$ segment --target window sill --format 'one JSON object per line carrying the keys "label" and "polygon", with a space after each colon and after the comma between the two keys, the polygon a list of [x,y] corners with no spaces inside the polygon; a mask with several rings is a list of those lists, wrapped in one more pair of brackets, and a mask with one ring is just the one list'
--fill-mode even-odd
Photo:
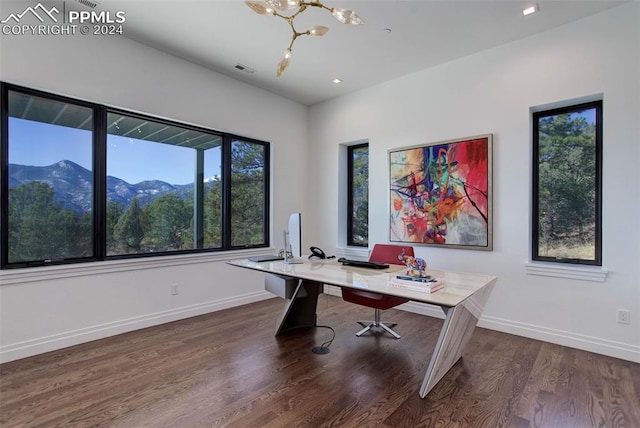
{"label": "window sill", "polygon": [[343,257],[349,259],[357,259],[368,260],[369,255],[369,251],[368,247],[343,246],[339,246],[335,248],[335,252],[337,257]]}
{"label": "window sill", "polygon": [[549,264],[535,263],[529,262],[525,264],[525,270],[526,274],[552,277],[573,279],[596,282],[605,282],[608,271],[607,269],[600,267],[592,267],[558,266]]}
{"label": "window sill", "polygon": [[0,284],[7,285],[83,276],[96,275],[129,271],[187,265],[204,263],[219,262],[259,255],[273,254],[277,250],[261,248],[260,250],[245,250],[225,252],[189,254],[182,255],[136,258],[132,259],[50,266],[19,269],[13,269],[0,271]]}

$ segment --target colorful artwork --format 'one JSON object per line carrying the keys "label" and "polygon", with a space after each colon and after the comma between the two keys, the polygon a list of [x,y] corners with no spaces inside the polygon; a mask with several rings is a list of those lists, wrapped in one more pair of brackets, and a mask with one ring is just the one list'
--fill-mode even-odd
{"label": "colorful artwork", "polygon": [[488,250],[492,250],[492,197],[491,193],[492,151],[492,134],[460,139],[389,151],[390,173],[390,241],[419,243],[447,247]]}

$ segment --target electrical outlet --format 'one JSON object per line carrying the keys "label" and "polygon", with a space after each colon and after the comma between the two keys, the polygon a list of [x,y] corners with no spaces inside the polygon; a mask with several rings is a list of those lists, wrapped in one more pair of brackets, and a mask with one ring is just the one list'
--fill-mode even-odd
{"label": "electrical outlet", "polygon": [[617,316],[617,322],[621,324],[630,324],[630,311],[628,310],[622,309],[618,309]]}
{"label": "electrical outlet", "polygon": [[178,295],[179,293],[179,288],[177,283],[171,285],[171,295]]}

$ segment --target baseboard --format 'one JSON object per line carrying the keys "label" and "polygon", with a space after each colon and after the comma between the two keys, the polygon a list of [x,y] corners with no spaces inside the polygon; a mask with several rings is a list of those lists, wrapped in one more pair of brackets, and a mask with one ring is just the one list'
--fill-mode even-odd
{"label": "baseboard", "polygon": [[[261,291],[240,296],[183,307],[113,322],[0,347],[0,363],[8,362],[123,333],[166,323],[259,301],[275,297],[271,293]],[[524,323],[488,316],[482,316],[479,322],[480,327],[561,345],[635,362],[640,364],[640,347],[627,344]],[[445,313],[437,306],[411,302],[398,306],[399,309],[427,316],[443,319]],[[325,294],[341,296],[340,287],[325,286]]]}
{"label": "baseboard", "polygon": [[0,363],[7,362],[40,354],[128,332],[200,315],[247,304],[275,297],[270,293],[263,291],[192,305],[121,320],[40,338],[0,347]]}
{"label": "baseboard", "polygon": [[638,363],[640,363],[640,346],[636,346],[624,343],[607,340],[596,337],[588,336],[560,330],[552,329],[540,326],[522,323],[495,317],[482,316],[478,325],[480,327],[534,339],[582,350]]}
{"label": "baseboard", "polygon": [[[555,329],[488,316],[481,316],[478,325],[479,327],[556,344],[634,362],[640,363],[640,347],[627,344]],[[396,307],[401,310],[442,319],[444,318],[444,313],[440,307],[436,306],[413,302],[409,302]],[[332,295],[341,296],[340,287],[325,286],[325,293]]]}

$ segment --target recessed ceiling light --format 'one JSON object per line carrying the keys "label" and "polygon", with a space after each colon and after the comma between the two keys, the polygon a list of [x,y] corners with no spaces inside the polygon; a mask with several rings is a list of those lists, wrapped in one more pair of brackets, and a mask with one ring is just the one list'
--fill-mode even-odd
{"label": "recessed ceiling light", "polygon": [[528,7],[522,10],[523,15],[525,16],[533,14],[539,11],[539,8],[538,4],[534,4],[534,5]]}
{"label": "recessed ceiling light", "polygon": [[343,82],[342,79],[336,78],[335,78],[331,81],[335,84],[338,84]]}

